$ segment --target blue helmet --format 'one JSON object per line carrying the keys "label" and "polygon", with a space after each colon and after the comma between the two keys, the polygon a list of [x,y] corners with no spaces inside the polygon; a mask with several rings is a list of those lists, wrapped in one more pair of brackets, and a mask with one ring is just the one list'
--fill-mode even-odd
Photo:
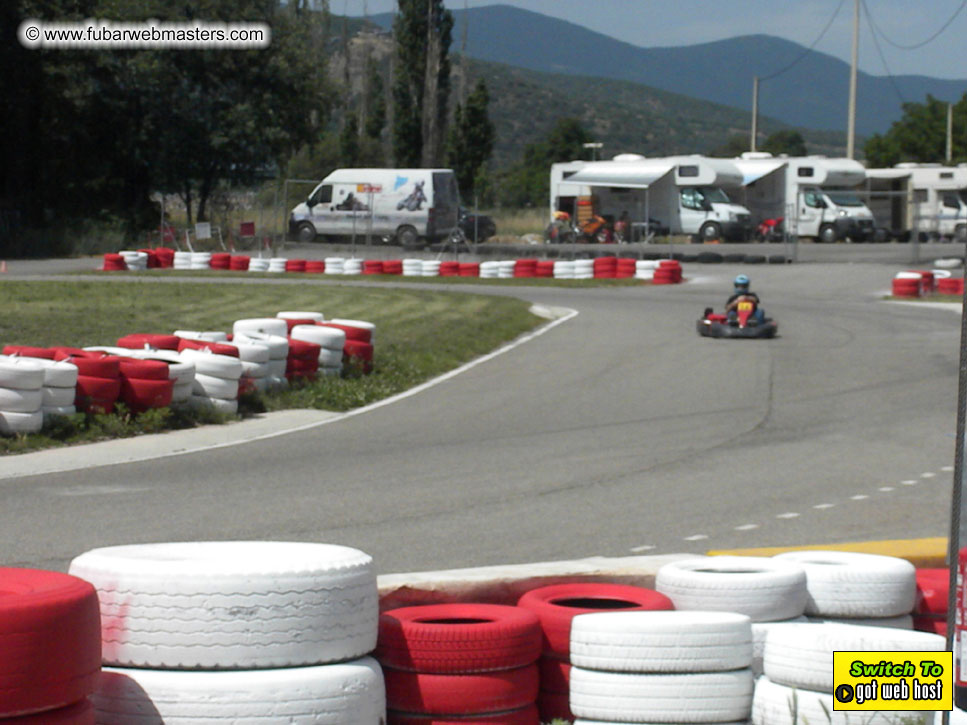
{"label": "blue helmet", "polygon": [[739,274],[734,280],[734,285],[736,289],[748,290],[750,283],[749,277],[744,274]]}

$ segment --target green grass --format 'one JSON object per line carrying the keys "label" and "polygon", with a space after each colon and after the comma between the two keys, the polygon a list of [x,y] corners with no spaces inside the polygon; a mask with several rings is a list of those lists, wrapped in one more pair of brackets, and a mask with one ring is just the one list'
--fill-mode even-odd
{"label": "green grass", "polygon": [[[72,346],[113,345],[119,337],[132,333],[169,333],[176,329],[231,330],[234,319],[273,316],[278,310],[317,310],[326,316],[368,320],[376,325],[374,372],[368,376],[350,369],[340,378],[326,378],[285,391],[250,396],[239,404],[243,414],[297,407],[309,407],[341,411],[364,405],[403,391],[488,352],[538,325],[541,321],[528,311],[529,303],[511,298],[419,290],[356,286],[207,284],[199,282],[167,284],[142,280],[109,284],[81,280],[74,282],[2,282],[0,296],[5,314],[0,319],[0,343],[40,346]],[[196,411],[153,411],[137,417],[122,413],[110,416],[76,416],[36,435],[0,438],[0,453],[187,427],[222,420],[218,415]]]}

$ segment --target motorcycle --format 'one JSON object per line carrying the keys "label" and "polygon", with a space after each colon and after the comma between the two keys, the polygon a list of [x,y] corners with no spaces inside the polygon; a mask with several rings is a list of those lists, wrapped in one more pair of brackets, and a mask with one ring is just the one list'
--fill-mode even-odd
{"label": "motorcycle", "polygon": [[702,317],[697,322],[697,331],[701,336],[719,338],[772,338],[777,334],[778,324],[770,318],[765,318],[760,322],[754,315],[758,305],[755,299],[751,297],[739,297],[734,316],[714,313],[713,308],[707,306]]}

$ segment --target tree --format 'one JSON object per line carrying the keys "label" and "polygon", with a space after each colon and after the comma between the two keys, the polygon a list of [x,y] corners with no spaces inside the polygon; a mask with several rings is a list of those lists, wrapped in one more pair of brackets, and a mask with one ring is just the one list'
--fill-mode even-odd
{"label": "tree", "polygon": [[710,155],[715,157],[730,158],[735,158],[750,150],[750,141],[748,136],[732,134],[725,142],[711,150]]}
{"label": "tree", "polygon": [[457,106],[448,141],[447,162],[455,171],[461,195],[466,199],[472,198],[476,179],[483,172],[492,154],[496,135],[495,128],[488,115],[489,95],[485,81],[480,79],[467,100],[466,107]]}
{"label": "tree", "polygon": [[[904,115],[884,134],[874,134],[864,145],[864,154],[870,167],[889,167],[903,161],[926,163],[946,161],[946,131],[947,103],[928,95],[924,103],[907,102],[903,105]],[[953,129],[964,129],[967,124],[967,93],[953,106]],[[967,157],[967,139],[962,131],[954,134],[952,153],[954,160],[961,160]]]}
{"label": "tree", "polygon": [[523,160],[509,169],[501,179],[500,190],[500,201],[502,205],[514,207],[527,207],[547,204],[549,197],[549,178],[551,165],[556,162],[581,159],[585,152],[583,145],[591,141],[591,137],[576,118],[563,118],[558,120],[544,141],[532,144],[525,147]]}
{"label": "tree", "polygon": [[798,131],[792,130],[781,130],[770,135],[762,145],[762,150],[771,153],[776,156],[783,154],[791,156],[806,156],[808,152],[805,142],[802,136]]}
{"label": "tree", "polygon": [[393,95],[394,106],[393,151],[397,166],[437,166],[442,162],[450,84],[449,50],[453,25],[453,15],[444,7],[443,0],[399,0],[399,12],[394,22],[394,33],[396,49]]}

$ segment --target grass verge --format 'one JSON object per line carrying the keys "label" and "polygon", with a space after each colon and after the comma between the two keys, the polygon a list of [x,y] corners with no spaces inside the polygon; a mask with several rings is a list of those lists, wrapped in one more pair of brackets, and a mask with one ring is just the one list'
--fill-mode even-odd
{"label": "grass verge", "polygon": [[[5,315],[0,320],[0,343],[42,346],[71,346],[112,345],[123,335],[141,332],[169,333],[176,329],[231,330],[235,319],[272,316],[279,310],[315,310],[326,316],[369,320],[376,325],[374,373],[364,376],[350,369],[341,378],[325,378],[284,391],[247,396],[239,403],[244,415],[288,408],[307,407],[341,411],[365,405],[403,391],[488,352],[540,324],[540,319],[528,312],[529,304],[512,298],[418,290],[356,286],[207,284],[192,282],[169,284],[135,280],[109,284],[90,281],[62,282],[3,282],[0,289]],[[227,420],[215,413],[164,409],[135,416],[123,411],[109,416],[76,416],[58,421],[39,434],[0,438],[0,454],[188,427]]]}

